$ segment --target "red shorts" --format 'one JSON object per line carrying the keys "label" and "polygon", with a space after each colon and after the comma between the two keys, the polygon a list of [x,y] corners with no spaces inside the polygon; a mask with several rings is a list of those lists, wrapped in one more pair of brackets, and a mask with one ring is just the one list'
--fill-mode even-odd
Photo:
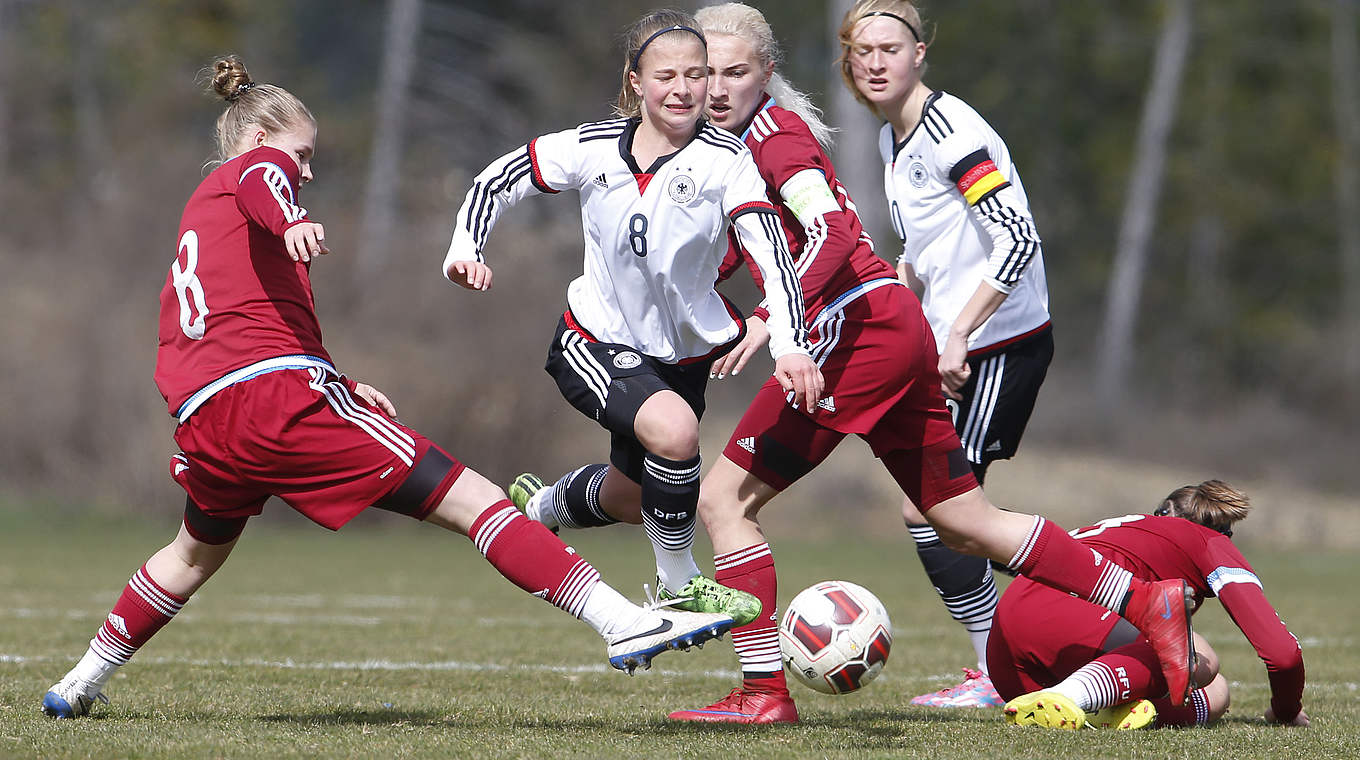
{"label": "red shorts", "polygon": [[921,511],[978,486],[963,453],[942,393],[934,337],[914,295],[906,287],[893,284],[875,288],[849,304],[842,312],[817,326],[812,353],[826,380],[824,394],[813,414],[791,407],[777,381],[772,378],[763,385],[739,422],[723,455],[773,488],[783,490],[822,462],[847,434],[859,434],[883,462],[911,500]]}
{"label": "red shorts", "polygon": [[1116,614],[1091,603],[1019,576],[1003,594],[995,613],[987,647],[987,659],[989,674],[1001,697],[1009,700],[1021,695],[1053,686],[1079,668],[1104,654],[1104,644],[1121,618]]}
{"label": "red shorts", "polygon": [[[437,506],[465,466],[424,437],[357,397],[343,378],[320,368],[277,370],[228,387],[217,393],[176,429],[175,439],[182,450],[171,462],[171,476],[184,488],[197,511],[210,520],[233,520],[260,514],[267,497],[276,495],[304,516],[335,531],[369,506],[379,505],[422,520]],[[186,524],[194,534],[196,525],[186,517]]]}

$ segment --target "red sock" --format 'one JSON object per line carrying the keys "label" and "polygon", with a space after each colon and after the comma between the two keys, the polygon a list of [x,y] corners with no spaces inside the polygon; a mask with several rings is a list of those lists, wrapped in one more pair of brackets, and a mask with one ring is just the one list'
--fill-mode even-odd
{"label": "red sock", "polygon": [[1036,515],[1035,521],[1029,534],[1008,564],[1014,570],[1036,581],[1087,600],[1119,613],[1132,585],[1144,583],[1133,577],[1129,571],[1115,563],[1106,559],[1098,552],[1074,539],[1054,523]]}
{"label": "red sock", "polygon": [[1156,726],[1161,727],[1189,727],[1207,723],[1209,718],[1210,706],[1208,698],[1204,689],[1195,689],[1183,705],[1173,706],[1168,698],[1160,698],[1152,700],[1157,712]]}
{"label": "red sock", "polygon": [[743,689],[749,691],[787,693],[787,685],[783,670],[778,637],[777,578],[773,558],[767,542],[715,556],[715,580],[726,586],[751,593],[761,601],[762,614],[747,625],[732,630],[732,643],[741,663],[743,675]]}
{"label": "red sock", "polygon": [[123,665],[158,631],[179,611],[187,600],[165,590],[152,580],[143,565],[131,578],[90,645],[91,649],[104,660],[117,665]]}
{"label": "red sock", "polygon": [[475,520],[468,536],[492,565],[505,577],[520,588],[578,617],[590,592],[600,578],[599,573],[542,524],[528,519],[507,500],[502,500],[488,508]]}

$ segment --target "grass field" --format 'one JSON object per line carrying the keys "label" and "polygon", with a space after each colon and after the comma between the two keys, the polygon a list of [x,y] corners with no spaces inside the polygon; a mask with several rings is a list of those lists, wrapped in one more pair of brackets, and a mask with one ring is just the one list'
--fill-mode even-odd
{"label": "grass field", "polygon": [[[998,712],[934,710],[909,706],[909,697],[953,682],[972,651],[929,588],[904,534],[837,544],[776,539],[783,601],[813,581],[840,576],[880,594],[893,616],[895,643],[887,668],[879,679],[857,695],[831,698],[794,686],[804,721],[799,725],[757,728],[675,725],[664,719],[669,709],[707,704],[734,685],[737,664],[726,641],[695,652],[663,654],[652,670],[631,678],[606,667],[603,645],[588,627],[503,582],[467,541],[430,527],[385,521],[355,526],[335,535],[290,518],[250,528],[227,565],[106,689],[113,702],[82,721],[50,721],[37,710],[41,694],[73,664],[136,565],[170,537],[173,518],[162,524],[41,518],[0,510],[0,757],[194,758],[199,757],[513,757],[874,758],[1360,758],[1360,616],[1353,554],[1340,551],[1248,551],[1274,603],[1303,643],[1310,676],[1304,704],[1314,726],[1305,730],[1266,726],[1259,717],[1269,702],[1264,667],[1219,606],[1210,603],[1195,625],[1216,646],[1235,694],[1230,716],[1217,727],[1184,731],[1059,733],[1008,727]],[[567,536],[616,587],[637,599],[652,562],[642,534],[619,528]]]}

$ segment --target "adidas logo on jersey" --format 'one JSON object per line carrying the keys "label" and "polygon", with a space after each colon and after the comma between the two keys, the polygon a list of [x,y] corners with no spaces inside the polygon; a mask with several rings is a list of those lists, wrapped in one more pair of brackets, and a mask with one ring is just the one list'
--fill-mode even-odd
{"label": "adidas logo on jersey", "polygon": [[827,396],[820,399],[817,404],[818,407],[832,413],[836,412],[834,396]]}
{"label": "adidas logo on jersey", "polygon": [[748,452],[754,454],[755,452],[755,437],[746,437],[737,440],[737,445]]}
{"label": "adidas logo on jersey", "polygon": [[608,188],[606,173],[602,172],[602,173],[593,179],[592,182],[597,186],[603,188]]}

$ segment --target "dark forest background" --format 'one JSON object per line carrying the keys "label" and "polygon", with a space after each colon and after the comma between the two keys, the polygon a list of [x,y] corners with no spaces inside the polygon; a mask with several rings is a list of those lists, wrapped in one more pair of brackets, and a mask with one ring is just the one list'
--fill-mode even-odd
{"label": "dark forest background", "polygon": [[[565,405],[541,365],[567,282],[581,270],[580,228],[574,198],[531,199],[505,216],[487,252],[497,277],[492,292],[476,295],[446,283],[439,270],[454,216],[472,176],[493,158],[534,136],[607,116],[621,73],[618,33],[650,2],[263,0],[0,0],[0,416],[0,469],[6,503],[122,512],[163,511],[183,497],[165,475],[173,425],[153,385],[157,296],[172,257],[179,212],[212,154],[211,128],[222,104],[202,93],[195,74],[217,54],[237,52],[257,78],[287,86],[320,120],[316,177],[302,198],[335,252],[312,269],[326,342],[343,370],[387,390],[408,422],[498,480],[534,466],[549,474],[604,453],[605,435]],[[922,5],[933,40],[926,83],[970,101],[1006,138],[1024,179],[1044,243],[1058,353],[1019,459],[1062,453],[1177,465],[1230,478],[1269,478],[1343,496],[1360,484],[1360,325],[1360,211],[1356,40],[1360,33],[1354,0],[1067,2],[1056,0],[941,0]],[[846,2],[759,1],[786,52],[781,71],[822,105],[839,133],[836,158],[886,257],[895,260],[898,244],[884,220],[872,117],[847,99],[833,64],[835,30]],[[713,389],[704,446],[713,457],[765,366],[742,383]]]}

